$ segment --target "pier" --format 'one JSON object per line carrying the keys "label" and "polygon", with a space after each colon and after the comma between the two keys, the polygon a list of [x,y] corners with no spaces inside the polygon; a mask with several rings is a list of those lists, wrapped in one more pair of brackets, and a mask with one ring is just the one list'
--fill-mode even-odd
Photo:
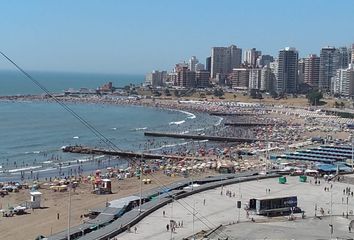
{"label": "pier", "polygon": [[191,158],[199,160],[203,160],[202,158],[186,156],[174,155],[159,154],[151,153],[136,152],[126,151],[117,151],[104,149],[87,147],[83,146],[66,146],[62,148],[62,152],[66,152],[82,154],[87,154],[104,155],[119,156],[131,158],[135,158],[156,159],[162,159],[166,158],[178,160],[188,159]]}
{"label": "pier", "polygon": [[143,133],[145,136],[164,137],[179,138],[188,139],[201,140],[205,140],[227,142],[243,142],[250,143],[258,141],[267,141],[263,139],[248,138],[232,137],[211,136],[205,135],[185,134],[174,133],[158,132],[147,131]]}

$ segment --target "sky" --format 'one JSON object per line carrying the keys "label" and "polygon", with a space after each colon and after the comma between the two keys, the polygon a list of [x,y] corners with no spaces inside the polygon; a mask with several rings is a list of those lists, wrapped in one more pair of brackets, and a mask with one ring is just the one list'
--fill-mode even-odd
{"label": "sky", "polygon": [[[237,0],[69,0],[51,1],[41,0],[1,0],[0,5],[1,15],[0,26],[0,50],[9,56],[23,68],[29,70],[72,72],[120,73],[129,74],[143,74],[152,70],[171,70],[175,63],[187,60],[194,55],[203,63],[210,54],[212,46],[227,46],[234,44],[243,49],[255,47],[265,54],[276,55],[280,49],[289,46],[296,47],[302,57],[312,53],[319,54],[321,46],[348,46],[354,42],[354,0],[348,0]],[[1,57],[0,69],[12,69],[14,68]]]}

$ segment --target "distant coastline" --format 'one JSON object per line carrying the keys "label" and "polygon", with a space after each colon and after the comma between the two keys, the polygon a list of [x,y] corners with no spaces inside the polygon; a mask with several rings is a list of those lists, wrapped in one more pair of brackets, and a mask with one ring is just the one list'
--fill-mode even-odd
{"label": "distant coastline", "polygon": [[[96,89],[96,88],[109,81],[113,83],[117,87],[123,87],[132,84],[139,85],[143,83],[145,78],[143,74],[125,74],[103,73],[92,73],[70,72],[42,71],[28,71],[31,75],[51,92],[56,93],[63,93],[66,89],[73,88],[77,89],[84,88]],[[20,72],[13,70],[0,70],[0,80],[2,85],[0,89],[0,96],[13,95],[24,95],[29,94],[34,95],[41,94],[43,91],[35,85],[28,79],[25,78]]]}
{"label": "distant coastline", "polygon": [[[175,99],[163,99],[149,98],[127,97],[123,96],[115,97],[102,96],[102,97],[95,96],[79,97],[74,97],[58,95],[53,94],[56,98],[62,102],[73,104],[98,104],[121,105],[133,105],[147,107],[152,107],[168,109],[173,110],[184,110],[200,112],[209,113],[214,112],[209,108],[201,105],[195,104],[182,104],[179,100]],[[4,102],[7,101],[14,101],[17,102],[26,101],[55,102],[53,98],[44,95],[16,95],[12,96],[0,96],[0,101]]]}

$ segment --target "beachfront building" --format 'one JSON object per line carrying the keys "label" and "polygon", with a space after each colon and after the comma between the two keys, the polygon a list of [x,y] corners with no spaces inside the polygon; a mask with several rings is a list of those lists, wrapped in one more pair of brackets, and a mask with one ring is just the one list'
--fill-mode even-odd
{"label": "beachfront building", "polygon": [[231,74],[230,73],[231,84],[232,88],[237,89],[243,90],[247,90],[249,86],[249,79],[250,69],[245,67],[241,67],[243,68],[234,68]]}
{"label": "beachfront building", "polygon": [[177,86],[178,73],[176,72],[172,72],[168,73],[166,84],[166,85],[171,86]]}
{"label": "beachfront building", "polygon": [[315,54],[310,54],[305,60],[304,65],[305,63],[304,70],[304,82],[312,87],[317,89],[319,85],[319,75],[320,61],[320,57],[319,57]]}
{"label": "beachfront building", "polygon": [[303,83],[304,83],[304,79],[305,67],[305,60],[304,58],[300,58],[298,61],[298,83],[299,85]]}
{"label": "beachfront building", "polygon": [[245,51],[244,57],[244,61],[245,65],[249,66],[250,67],[256,67],[257,63],[257,60],[260,55],[261,57],[262,52],[261,51],[257,51],[256,48],[252,48]]}
{"label": "beachfront building", "polygon": [[194,88],[196,85],[196,74],[195,72],[188,69],[188,67],[183,67],[177,70],[177,86],[185,88]]}
{"label": "beachfront building", "polygon": [[163,86],[167,79],[167,72],[165,71],[159,71],[155,70],[150,73],[147,73],[145,79],[145,83],[146,85],[154,87]]}
{"label": "beachfront building", "polygon": [[196,87],[201,88],[206,88],[210,86],[209,78],[210,74],[211,73],[206,70],[200,70],[196,72]]}
{"label": "beachfront building", "polygon": [[199,62],[199,60],[195,57],[197,56],[192,56],[190,60],[189,61],[189,68],[190,70],[195,72],[196,70],[196,66]]}
{"label": "beachfront building", "polygon": [[228,47],[214,47],[212,48],[211,57],[211,78],[215,80],[217,79],[217,74],[219,77],[219,81],[224,79],[225,81],[226,76],[231,73],[233,68],[237,68],[241,65],[242,53],[242,49],[234,45],[232,45]]}
{"label": "beachfront building", "polygon": [[269,66],[264,66],[261,71],[261,77],[260,90],[263,91],[270,92],[274,91],[274,87],[275,75],[272,70]]}
{"label": "beachfront building", "polygon": [[201,63],[197,63],[195,66],[195,71],[197,72],[198,71],[205,70],[205,65]]}
{"label": "beachfront building", "polygon": [[298,84],[298,52],[295,48],[287,47],[286,48],[279,51],[278,64],[277,78],[276,87],[276,91],[278,94],[289,93],[295,93],[297,92]]}
{"label": "beachfront building", "polygon": [[352,44],[351,51],[351,55],[350,62],[353,63],[354,63],[354,44]]}
{"label": "beachfront building", "polygon": [[274,78],[273,81],[273,89],[272,87],[273,92],[276,92],[276,88],[278,75],[278,59],[274,59],[274,61],[269,64],[269,67],[272,73]]}
{"label": "beachfront building", "polygon": [[248,85],[249,90],[260,90],[261,84],[261,74],[262,72],[260,68],[251,68],[253,69],[249,69],[249,87]]}
{"label": "beachfront building", "polygon": [[338,94],[342,96],[354,96],[354,65],[350,64],[348,68],[344,69],[338,69],[335,76],[332,80],[332,93],[334,94]]}
{"label": "beachfront building", "polygon": [[319,80],[319,89],[323,91],[330,91],[331,79],[336,75],[336,71],[339,67],[339,54],[338,50],[334,47],[332,47],[328,46],[321,49],[320,57]]}
{"label": "beachfront building", "polygon": [[274,57],[270,55],[262,55],[258,57],[256,62],[256,66],[261,68],[265,66],[269,66],[270,63],[274,61]]}
{"label": "beachfront building", "polygon": [[338,50],[338,68],[343,69],[348,68],[350,61],[350,49],[349,51],[347,47],[339,47]]}
{"label": "beachfront building", "polygon": [[205,70],[208,70],[206,71],[211,72],[211,57],[207,57],[206,59]]}

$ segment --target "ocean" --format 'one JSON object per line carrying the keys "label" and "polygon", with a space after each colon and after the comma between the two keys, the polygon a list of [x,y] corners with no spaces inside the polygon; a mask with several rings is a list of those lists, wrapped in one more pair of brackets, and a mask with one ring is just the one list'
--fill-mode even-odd
{"label": "ocean", "polygon": [[[0,179],[5,176],[19,174],[27,171],[40,177],[51,171],[53,176],[58,174],[58,166],[67,166],[68,172],[78,161],[98,162],[90,156],[66,153],[61,152],[61,147],[74,144],[106,148],[108,147],[90,131],[76,119],[56,103],[21,101],[23,102],[0,101],[0,173]],[[92,125],[115,144],[119,149],[137,151],[161,151],[184,150],[186,146],[195,148],[206,145],[206,142],[190,141],[179,139],[146,137],[143,133],[147,130],[179,132],[199,132],[212,127],[220,122],[220,118],[203,113],[192,113],[174,110],[164,110],[151,107],[93,104],[68,104],[68,106]],[[136,84],[142,83],[142,76],[113,75],[109,79],[110,75],[68,74],[44,73],[38,73],[37,80],[41,81],[44,86],[53,92],[59,92],[65,89],[85,87],[94,88],[108,81],[112,81],[115,86],[123,86],[132,82]],[[14,73],[3,75],[0,71],[1,95],[28,94],[40,94],[36,87],[26,83],[27,79],[22,79],[18,76],[11,80]],[[123,159],[109,159],[109,164],[123,165],[128,162]],[[88,164],[85,170],[92,170],[98,167],[103,167]]]}
{"label": "ocean", "polygon": [[[47,72],[29,71],[28,73],[44,86],[52,93],[61,93],[70,88],[76,89],[85,88],[95,89],[100,86],[108,82],[112,82],[114,87],[123,87],[130,84],[141,85],[145,79],[143,75],[108,74],[92,73],[76,73],[54,72]],[[35,85],[19,71],[0,70],[0,96],[8,95],[31,94],[40,94],[44,92]]]}

